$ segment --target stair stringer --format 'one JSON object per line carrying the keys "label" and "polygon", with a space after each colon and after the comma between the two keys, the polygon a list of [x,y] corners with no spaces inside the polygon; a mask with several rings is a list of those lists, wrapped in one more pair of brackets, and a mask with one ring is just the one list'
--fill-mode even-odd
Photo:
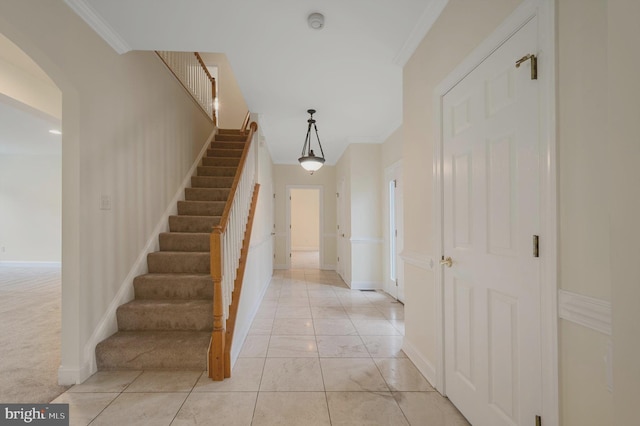
{"label": "stair stringer", "polygon": [[207,151],[217,132],[217,128],[214,129],[204,144],[180,186],[153,230],[145,246],[140,253],[99,322],[83,349],[83,367],[79,383],[81,383],[97,371],[97,365],[95,349],[98,344],[118,331],[116,312],[118,307],[134,299],[134,289],[133,284],[134,278],[148,272],[147,259],[148,254],[159,250],[158,234],[169,230],[169,216],[177,215],[178,202],[185,199],[185,188],[191,187],[191,177],[195,175],[196,171]]}

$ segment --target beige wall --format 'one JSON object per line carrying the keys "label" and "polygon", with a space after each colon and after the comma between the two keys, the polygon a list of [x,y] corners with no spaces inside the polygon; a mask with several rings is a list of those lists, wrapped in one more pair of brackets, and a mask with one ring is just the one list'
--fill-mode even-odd
{"label": "beige wall", "polygon": [[[607,139],[607,4],[607,0],[559,0],[557,9],[558,33],[558,151],[559,233],[559,285],[561,289],[607,301],[611,300],[609,205],[609,181],[602,172],[609,145],[602,142]],[[603,334],[560,319],[559,339],[561,415],[562,425],[600,425],[612,423],[613,396],[607,388],[604,359],[610,339]],[[589,68],[577,63],[587,56],[591,59]]]}
{"label": "beige wall", "polygon": [[223,128],[240,128],[244,120],[248,110],[246,102],[235,77],[232,67],[224,53],[201,53],[201,57],[206,65],[214,65],[218,67],[217,94],[219,103],[218,120],[218,127]]}
{"label": "beige wall", "polygon": [[[515,9],[521,0],[494,0],[476,1],[450,0],[440,16],[405,66],[403,72],[403,122],[402,131],[404,218],[404,250],[426,259],[432,255],[434,239],[432,228],[432,158],[436,121],[434,115],[434,89],[457,65]],[[437,345],[435,323],[435,299],[433,273],[429,270],[405,263],[404,271],[405,291],[405,343],[411,346],[423,359],[419,364],[431,372],[436,364]]]}
{"label": "beige wall", "polygon": [[288,231],[286,227],[287,191],[287,186],[321,186],[323,190],[323,208],[324,225],[322,256],[323,263],[320,268],[327,269],[335,269],[337,255],[336,250],[336,166],[324,166],[318,171],[311,175],[298,165],[274,165],[275,222],[275,267],[280,268],[286,267],[289,254],[286,249],[287,245]]}
{"label": "beige wall", "polygon": [[320,230],[319,215],[319,190],[315,189],[291,189],[290,194],[291,246],[291,250],[315,251],[319,250],[319,234]]}
{"label": "beige wall", "polygon": [[35,62],[6,37],[0,34],[0,93],[42,112],[60,121],[62,104],[60,91],[47,75],[41,70]]}
{"label": "beige wall", "polygon": [[[39,65],[62,91],[62,198],[63,202],[62,297],[62,365],[60,371],[62,381],[83,380],[91,372],[93,361],[92,337],[98,328],[113,329],[116,317],[109,317],[110,305],[123,288],[126,296],[132,297],[130,274],[148,242],[158,237],[152,233],[212,130],[212,124],[152,52],[134,52],[118,55],[62,2],[27,2],[20,0],[5,0],[0,3],[0,32],[13,41]],[[100,195],[111,196],[111,210],[100,210]]]}
{"label": "beige wall", "polygon": [[613,318],[614,401],[613,412],[615,425],[638,424],[638,385],[640,381],[640,340],[638,332],[640,321],[640,310],[638,306],[640,299],[640,227],[638,223],[640,216],[640,139],[640,85],[637,80],[640,67],[640,57],[638,53],[640,2],[633,0],[607,0],[608,47],[607,52],[608,74],[607,78],[608,94],[608,135],[604,141],[609,149],[608,162],[605,167],[608,176],[604,177],[609,183],[610,260],[612,290]]}

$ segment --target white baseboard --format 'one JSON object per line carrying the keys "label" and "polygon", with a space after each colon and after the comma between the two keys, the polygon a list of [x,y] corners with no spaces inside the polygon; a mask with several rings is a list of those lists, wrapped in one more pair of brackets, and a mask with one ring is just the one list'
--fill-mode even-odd
{"label": "white baseboard", "polygon": [[152,232],[145,246],[134,263],[95,329],[91,336],[84,346],[83,354],[84,358],[83,363],[89,366],[89,375],[85,377],[78,384],[97,371],[95,355],[95,348],[97,344],[109,337],[117,331],[116,311],[119,306],[134,299],[133,278],[148,272],[147,259],[148,254],[159,250],[158,234],[168,230],[168,220],[169,216],[177,214],[177,203],[184,199],[184,189],[190,185],[191,179],[215,135],[217,128],[210,135],[174,196]]}
{"label": "white baseboard", "polygon": [[50,267],[61,267],[61,261],[0,261],[0,265],[10,266],[31,267],[45,266]]}
{"label": "white baseboard", "polygon": [[335,271],[337,267],[337,265],[333,264],[324,264],[321,266],[321,270],[326,270]]}
{"label": "white baseboard", "polygon": [[68,367],[61,365],[58,370],[58,384],[62,386],[66,386],[78,384],[82,383],[92,375],[91,367],[89,363],[85,363],[82,368],[74,368]]}
{"label": "white baseboard", "polygon": [[432,386],[435,390],[436,386],[436,371],[432,364],[421,354],[409,340],[405,337],[403,341],[403,345],[402,349],[408,357],[414,364]]}

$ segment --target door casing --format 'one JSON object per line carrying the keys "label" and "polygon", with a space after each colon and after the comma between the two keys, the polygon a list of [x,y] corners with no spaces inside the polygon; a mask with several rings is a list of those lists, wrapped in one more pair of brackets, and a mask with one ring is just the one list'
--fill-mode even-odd
{"label": "door casing", "polygon": [[[286,238],[286,249],[288,254],[291,254],[291,189],[314,189],[319,191],[319,268],[323,270],[324,260],[324,187],[321,185],[287,185],[286,188]],[[286,269],[291,269],[291,257],[286,255]]]}
{"label": "door casing", "polygon": [[[527,22],[534,17],[538,17],[538,67],[540,100],[539,104],[540,166],[540,224],[541,228],[540,251],[541,277],[541,322],[540,326],[542,354],[542,417],[545,425],[559,426],[558,324],[557,277],[557,173],[556,124],[555,0],[525,0],[509,17],[436,87],[434,94],[435,127],[436,131],[433,158],[433,183],[432,200],[434,211],[434,257],[439,260],[444,254],[443,171],[443,116],[442,101],[446,93],[458,83]],[[445,361],[444,308],[444,276],[442,267],[435,267],[434,272],[436,307],[436,340],[439,348],[437,352],[435,387],[441,394],[446,395],[444,365]]]}

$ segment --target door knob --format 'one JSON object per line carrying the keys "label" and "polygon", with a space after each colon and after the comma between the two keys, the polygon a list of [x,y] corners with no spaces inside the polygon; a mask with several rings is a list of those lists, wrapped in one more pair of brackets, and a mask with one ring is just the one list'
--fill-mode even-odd
{"label": "door knob", "polygon": [[445,265],[450,268],[452,267],[453,262],[451,257],[448,257],[445,259],[440,260],[440,265]]}

